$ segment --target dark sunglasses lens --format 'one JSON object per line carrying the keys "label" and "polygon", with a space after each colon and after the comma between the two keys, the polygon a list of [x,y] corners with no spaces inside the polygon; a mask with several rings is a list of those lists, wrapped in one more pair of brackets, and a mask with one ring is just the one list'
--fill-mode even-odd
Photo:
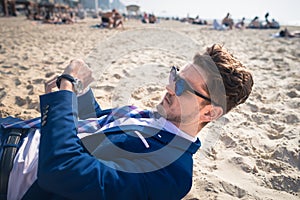
{"label": "dark sunglasses lens", "polygon": [[180,96],[184,93],[185,89],[185,81],[182,79],[180,79],[176,81],[175,88],[175,92],[176,96]]}

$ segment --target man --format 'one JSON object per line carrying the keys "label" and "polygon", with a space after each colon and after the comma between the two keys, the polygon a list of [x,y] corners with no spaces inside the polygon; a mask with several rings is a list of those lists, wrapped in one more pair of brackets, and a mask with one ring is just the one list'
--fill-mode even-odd
{"label": "man", "polygon": [[2,7],[3,13],[3,15],[7,17],[7,16],[11,15],[13,16],[17,16],[16,11],[16,1],[14,0],[1,0]]}
{"label": "man", "polygon": [[230,15],[230,13],[227,13],[226,17],[224,19],[223,17],[222,24],[222,25],[226,25],[224,26],[229,27],[230,31],[231,30],[234,24],[233,20]]}
{"label": "man", "polygon": [[121,24],[122,28],[124,28],[123,24],[123,20],[121,14],[115,9],[114,9],[110,12],[102,12],[100,13],[101,19],[101,24],[103,27],[112,28],[116,28],[120,26]]}
{"label": "man", "polygon": [[113,26],[114,21],[113,16],[113,12],[102,12],[100,13],[101,21],[101,25],[108,28],[111,28],[112,24]]}
{"label": "man", "polygon": [[121,18],[123,18],[121,14],[115,9],[112,10],[113,16],[112,14],[113,20],[113,27],[116,28],[117,28],[121,25],[124,30],[123,19]]}
{"label": "man", "polygon": [[[192,64],[188,64],[179,74],[176,67],[172,67],[169,78],[169,83],[166,87],[166,93],[162,101],[157,107],[157,112],[146,111],[130,106],[107,110],[101,110],[94,98],[91,89],[76,98],[75,93],[81,93],[81,89],[87,87],[93,79],[90,70],[82,60],[73,60],[56,82],[60,91],[50,92],[54,84],[50,83],[45,90],[50,93],[40,96],[41,110],[41,126],[37,120],[32,120],[26,123],[22,122],[11,123],[16,119],[2,119],[10,124],[3,124],[6,134],[10,128],[31,128],[18,151],[8,182],[8,193],[9,199],[174,199],[182,199],[189,191],[192,184],[193,161],[192,156],[200,148],[200,141],[196,137],[199,132],[207,123],[218,118],[247,99],[251,91],[253,83],[252,77],[242,64],[229,53],[221,45],[213,45],[204,55],[196,54]],[[6,135],[1,133],[1,146],[6,143]],[[77,120],[81,118],[90,118],[86,120]],[[81,80],[82,88],[78,80]]]}

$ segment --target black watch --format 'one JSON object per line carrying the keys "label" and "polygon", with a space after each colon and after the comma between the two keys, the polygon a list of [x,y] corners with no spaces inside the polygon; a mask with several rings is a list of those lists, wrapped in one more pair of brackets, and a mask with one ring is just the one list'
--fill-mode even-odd
{"label": "black watch", "polygon": [[61,80],[63,78],[69,81],[73,84],[74,88],[76,94],[80,94],[83,90],[83,85],[81,81],[82,80],[77,79],[72,76],[68,74],[63,74],[61,75],[57,78],[56,83],[57,87],[60,88]]}

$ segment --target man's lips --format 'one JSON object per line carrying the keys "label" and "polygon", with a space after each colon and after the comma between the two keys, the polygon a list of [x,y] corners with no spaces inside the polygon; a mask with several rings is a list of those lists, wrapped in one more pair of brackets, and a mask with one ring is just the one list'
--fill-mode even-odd
{"label": "man's lips", "polygon": [[170,94],[167,93],[165,96],[165,98],[164,98],[167,103],[168,104],[169,104],[170,106],[171,102]]}

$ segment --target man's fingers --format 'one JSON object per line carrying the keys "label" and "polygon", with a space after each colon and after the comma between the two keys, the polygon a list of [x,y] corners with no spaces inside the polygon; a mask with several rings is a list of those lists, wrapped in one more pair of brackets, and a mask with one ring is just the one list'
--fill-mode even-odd
{"label": "man's fingers", "polygon": [[55,86],[56,88],[56,82],[57,76],[53,78],[46,82],[45,83],[44,87],[45,85],[45,93],[53,92],[52,91],[52,90]]}
{"label": "man's fingers", "polygon": [[91,76],[89,76],[84,78],[83,79],[82,81],[85,89],[87,87],[94,81],[94,78]]}

